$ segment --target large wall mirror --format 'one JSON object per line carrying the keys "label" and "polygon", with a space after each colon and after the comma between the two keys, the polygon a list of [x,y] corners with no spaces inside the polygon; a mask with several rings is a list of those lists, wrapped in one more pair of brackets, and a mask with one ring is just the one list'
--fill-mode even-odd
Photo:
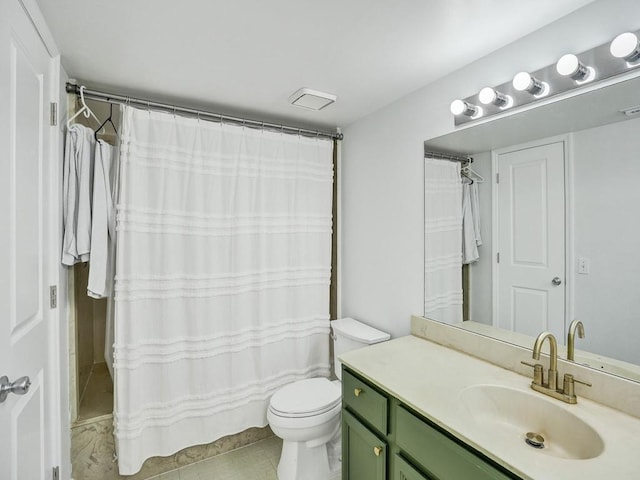
{"label": "large wall mirror", "polygon": [[487,180],[478,186],[483,243],[479,248],[480,259],[466,267],[463,328],[531,347],[535,336],[543,330],[552,330],[561,345],[565,343],[570,322],[577,318],[584,324],[585,338],[576,338],[576,361],[640,382],[640,77],[635,77],[596,88],[514,114],[464,128],[444,136],[425,141],[425,150],[473,156],[472,168]]}

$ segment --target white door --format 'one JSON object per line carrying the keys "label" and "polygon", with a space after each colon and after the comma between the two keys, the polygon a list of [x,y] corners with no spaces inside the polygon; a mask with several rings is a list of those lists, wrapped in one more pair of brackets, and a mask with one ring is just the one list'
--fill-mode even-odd
{"label": "white door", "polygon": [[497,327],[534,336],[546,330],[551,331],[562,344],[564,336],[565,301],[565,205],[564,142],[560,142],[512,151],[503,151],[496,156],[499,181],[497,188],[498,245],[499,259],[497,266]]}
{"label": "white door", "polygon": [[52,475],[54,433],[51,427],[51,379],[54,374],[50,359],[49,291],[48,282],[54,269],[50,254],[51,244],[48,208],[49,204],[50,176],[55,174],[49,166],[58,164],[50,156],[49,144],[51,132],[49,124],[49,105],[51,97],[51,57],[21,3],[16,0],[0,0],[0,147],[0,377],[6,376],[12,382],[27,375],[32,383],[25,394],[9,393],[0,405],[0,478],[10,480],[50,479]]}

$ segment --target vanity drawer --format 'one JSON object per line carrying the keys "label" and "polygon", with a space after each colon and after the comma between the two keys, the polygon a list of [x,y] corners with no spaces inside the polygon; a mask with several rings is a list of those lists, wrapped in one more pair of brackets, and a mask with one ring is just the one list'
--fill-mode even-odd
{"label": "vanity drawer", "polygon": [[399,447],[415,464],[421,466],[428,474],[440,479],[503,480],[517,478],[508,475],[482,458],[427,423],[407,410],[403,407],[398,407],[396,411],[396,440]]}
{"label": "vanity drawer", "polygon": [[379,432],[386,435],[388,432],[388,401],[387,397],[380,393],[367,382],[357,377],[344,369],[342,373],[343,397],[343,403],[346,407]]}

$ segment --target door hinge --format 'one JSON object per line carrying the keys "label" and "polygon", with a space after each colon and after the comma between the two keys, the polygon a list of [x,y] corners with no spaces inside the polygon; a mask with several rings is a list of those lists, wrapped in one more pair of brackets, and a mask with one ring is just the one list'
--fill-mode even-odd
{"label": "door hinge", "polygon": [[499,251],[496,255],[497,264],[498,263],[500,263],[500,255]]}
{"label": "door hinge", "polygon": [[50,285],[50,308],[53,309],[57,308],[57,287],[56,285],[52,285],[51,287]]}
{"label": "door hinge", "polygon": [[58,113],[57,115],[58,106],[57,102],[51,102],[50,105],[50,126],[57,126],[57,125]]}
{"label": "door hinge", "polygon": [[496,173],[496,183],[499,183],[499,173]]}
{"label": "door hinge", "polygon": [[52,480],[60,480],[59,470],[59,466],[56,466],[52,468]]}

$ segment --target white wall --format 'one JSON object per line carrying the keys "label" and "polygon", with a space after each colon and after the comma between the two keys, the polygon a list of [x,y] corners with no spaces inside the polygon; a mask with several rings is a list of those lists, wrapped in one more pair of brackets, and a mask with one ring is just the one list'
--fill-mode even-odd
{"label": "white wall", "polygon": [[575,274],[575,317],[581,320],[585,327],[585,338],[576,340],[578,348],[640,365],[638,342],[640,335],[640,284],[638,268],[640,264],[640,213],[636,210],[640,204],[640,161],[640,119],[636,119],[574,133],[574,201],[575,255],[590,259],[590,274]]}
{"label": "white wall", "polygon": [[609,41],[619,33],[640,28],[640,3],[636,0],[598,0],[584,8],[456,72],[405,97],[344,129],[342,180],[342,315],[355,317],[397,336],[409,333],[409,315],[423,312],[423,208],[422,161],[424,140],[453,131],[453,119],[449,112],[449,105],[453,98],[469,96],[487,85],[496,85],[507,81],[520,70],[534,70],[555,62],[562,54],[573,51],[580,52]]}

